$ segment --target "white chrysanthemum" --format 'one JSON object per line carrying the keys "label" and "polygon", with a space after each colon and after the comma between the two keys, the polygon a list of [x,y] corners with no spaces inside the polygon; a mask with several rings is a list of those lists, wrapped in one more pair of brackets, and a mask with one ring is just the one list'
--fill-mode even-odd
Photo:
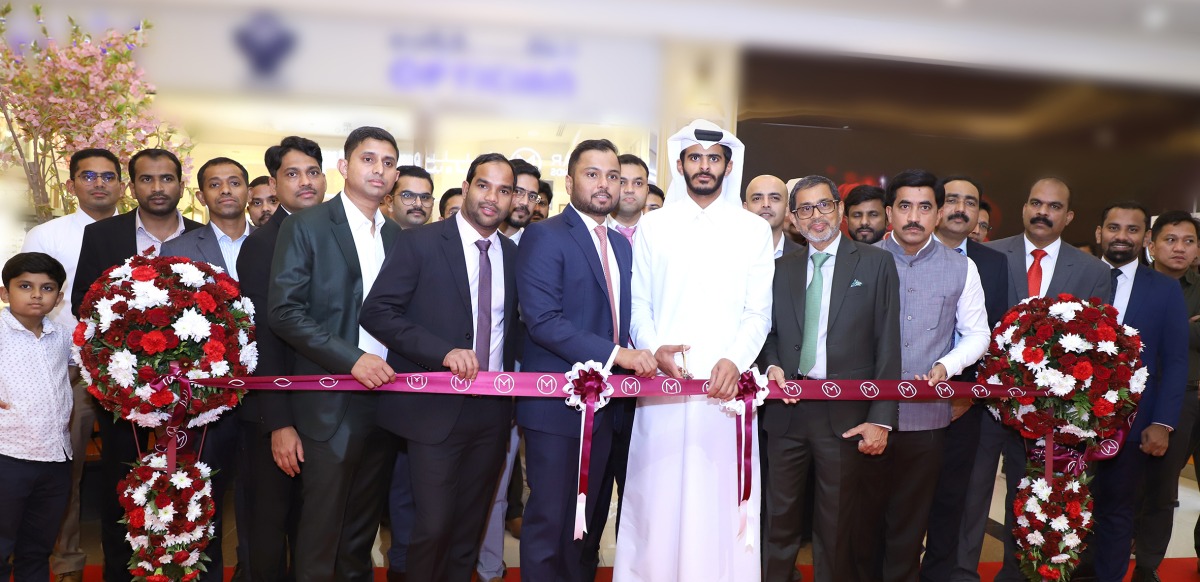
{"label": "white chrysanthemum", "polygon": [[170,564],[173,560],[173,556],[170,552],[156,559],[162,565]]}
{"label": "white chrysanthemum", "polygon": [[1055,395],[1061,397],[1065,397],[1071,394],[1076,389],[1076,382],[1074,378],[1052,368],[1045,368],[1038,372],[1035,379],[1035,383],[1039,386],[1045,388]]}
{"label": "white chrysanthemum", "polygon": [[256,342],[251,342],[251,343],[244,345],[239,352],[239,359],[242,364],[247,367],[249,372],[253,372],[257,368],[258,352]]}
{"label": "white chrysanthemum", "polygon": [[148,546],[148,536],[134,536],[130,533],[126,533],[126,539],[130,546],[135,552],[140,549]]}
{"label": "white chrysanthemum", "polygon": [[1143,366],[1134,373],[1130,381],[1130,391],[1135,394],[1139,394],[1144,391],[1148,378],[1148,368]]}
{"label": "white chrysanthemum", "polygon": [[143,384],[134,389],[134,394],[142,400],[148,402],[149,402],[154,393],[154,391],[149,385]]}
{"label": "white chrysanthemum", "polygon": [[208,424],[218,419],[222,414],[230,409],[229,407],[224,405],[202,413],[195,416],[187,425],[188,428],[194,428]]}
{"label": "white chrysanthemum", "polygon": [[985,383],[995,385],[1002,385],[1002,382],[998,374],[994,374],[985,380]]}
{"label": "white chrysanthemum", "polygon": [[[148,467],[159,469],[166,468],[167,464],[166,458],[161,455],[152,455],[147,462]],[[152,482],[153,480],[147,481]]]}
{"label": "white chrysanthemum", "polygon": [[1001,419],[1001,415],[998,409],[994,405],[989,405],[988,410],[991,414],[995,420],[1000,421]]}
{"label": "white chrysanthemum", "polygon": [[126,415],[125,419],[144,428],[156,428],[163,425],[171,416],[164,412],[157,412],[143,413],[133,410]]}
{"label": "white chrysanthemum", "polygon": [[1026,535],[1026,542],[1032,546],[1039,547],[1045,542],[1043,535],[1039,532],[1035,531]]}
{"label": "white chrysanthemum", "polygon": [[252,318],[255,316],[255,307],[252,301],[246,297],[240,297],[233,302],[232,307],[237,310],[243,311]]}
{"label": "white chrysanthemum", "polygon": [[79,369],[80,374],[83,381],[85,385],[89,385],[93,384],[93,379],[91,375],[88,371],[86,367],[82,365],[82,361],[81,360],[76,360],[76,364]]}
{"label": "white chrysanthemum", "polygon": [[158,508],[157,512],[155,512],[156,518],[164,524],[169,524],[173,519],[175,514],[175,510],[172,503],[167,503],[165,506]]}
{"label": "white chrysanthemum", "polygon": [[1038,500],[1034,497],[1029,497],[1026,502],[1024,509],[1026,513],[1036,514],[1040,512],[1041,508]]}
{"label": "white chrysanthemum", "polygon": [[1113,356],[1117,355],[1119,351],[1114,341],[1102,341],[1097,344],[1097,350],[1108,355]]}
{"label": "white chrysanthemum", "polygon": [[1022,477],[1017,488],[1022,489],[1028,487],[1031,483],[1030,477]]}
{"label": "white chrysanthemum", "polygon": [[211,469],[206,463],[202,462],[196,462],[194,466],[195,466],[202,479],[208,479],[211,475]]}
{"label": "white chrysanthemum", "polygon": [[1066,486],[1066,490],[1073,492],[1078,492],[1080,488],[1081,484],[1078,480],[1071,480]]}
{"label": "white chrysanthemum", "polygon": [[1074,531],[1063,536],[1063,543],[1067,548],[1072,549],[1076,548],[1082,541]]}
{"label": "white chrysanthemum", "polygon": [[181,564],[185,567],[193,567],[198,561],[201,555],[196,551],[191,551],[187,560],[186,560]]}
{"label": "white chrysanthemum", "polygon": [[1029,527],[1030,523],[1026,516],[1022,515],[1017,517],[1017,524],[1021,527]]}
{"label": "white chrysanthemum", "polygon": [[246,330],[242,329],[238,331],[238,346],[246,346],[249,342],[249,336]]}
{"label": "white chrysanthemum", "polygon": [[211,377],[218,378],[228,376],[230,372],[230,366],[228,362],[224,360],[211,363],[210,367]]}
{"label": "white chrysanthemum", "polygon": [[125,368],[111,369],[109,375],[116,384],[125,388],[130,388],[134,386],[135,380],[135,376],[133,370]]}
{"label": "white chrysanthemum", "polygon": [[1118,392],[1114,390],[1110,390],[1104,394],[1103,398],[1109,402],[1114,404],[1118,402],[1119,396]]}
{"label": "white chrysanthemum", "polygon": [[167,290],[159,287],[152,281],[137,281],[132,284],[133,298],[129,303],[129,307],[133,309],[146,310],[155,307],[166,305],[169,303],[169,295]]}
{"label": "white chrysanthemum", "polygon": [[1058,428],[1058,431],[1065,434],[1073,435],[1080,438],[1092,438],[1098,435],[1095,431],[1088,429],[1086,430],[1072,424],[1066,424]]}
{"label": "white chrysanthemum", "polygon": [[172,271],[180,276],[181,282],[193,288],[201,288],[206,282],[206,278],[203,272],[193,265],[188,263],[178,263],[171,266]]}
{"label": "white chrysanthemum", "polygon": [[1140,335],[1139,330],[1128,325],[1124,325],[1122,326],[1125,336],[1131,337]]}
{"label": "white chrysanthemum", "polygon": [[132,277],[132,268],[130,264],[130,259],[127,259],[125,263],[114,269],[109,273],[109,278],[113,280],[126,280]]}
{"label": "white chrysanthemum", "polygon": [[1025,340],[1023,337],[1021,340],[1012,346],[1009,350],[1009,359],[1014,362],[1024,363],[1023,352],[1025,345]]}
{"label": "white chrysanthemum", "polygon": [[1012,343],[1015,334],[1017,330],[1017,326],[1015,324],[1008,327],[1003,333],[998,336],[996,340],[1000,347],[1003,347]]}
{"label": "white chrysanthemum", "polygon": [[139,506],[145,506],[147,501],[147,495],[149,491],[149,484],[143,483],[133,490],[131,497],[135,504]]}
{"label": "white chrysanthemum", "polygon": [[211,374],[209,372],[199,368],[193,368],[187,372],[186,376],[192,380],[199,380],[211,378]]}
{"label": "white chrysanthemum", "polygon": [[194,521],[202,515],[202,510],[199,504],[195,503],[189,503],[186,514],[186,521]]}
{"label": "white chrysanthemum", "polygon": [[172,326],[177,336],[181,340],[188,340],[199,342],[208,338],[210,334],[210,322],[200,313],[194,308],[186,308]]}
{"label": "white chrysanthemum", "polygon": [[220,265],[211,264],[210,262],[209,267],[211,268],[214,273],[219,274],[225,273],[225,269],[224,268],[219,266]]}
{"label": "white chrysanthemum", "polygon": [[1050,562],[1055,564],[1059,564],[1066,563],[1071,557],[1067,554],[1058,554],[1050,558]]}
{"label": "white chrysanthemum", "polygon": [[205,481],[203,487],[199,492],[202,496],[207,497],[211,497],[211,481]]}
{"label": "white chrysanthemum", "polygon": [[1049,483],[1043,478],[1039,478],[1034,480],[1031,487],[1032,492],[1040,499],[1043,501],[1047,501],[1050,495],[1053,491],[1053,489]]}
{"label": "white chrysanthemum", "polygon": [[1068,333],[1063,335],[1059,341],[1061,347],[1067,352],[1082,353],[1093,348],[1092,344],[1086,341],[1083,337],[1076,334],[1072,334]]}
{"label": "white chrysanthemum", "polygon": [[1057,318],[1065,322],[1069,322],[1073,320],[1077,313],[1083,310],[1084,306],[1077,302],[1060,302],[1049,307],[1049,315]]}
{"label": "white chrysanthemum", "polygon": [[1060,532],[1066,532],[1069,528],[1069,524],[1068,520],[1066,516],[1060,515],[1049,522],[1050,527],[1054,530]]}
{"label": "white chrysanthemum", "polygon": [[124,301],[124,297],[117,296],[115,297],[107,297],[99,299],[94,306],[95,315],[99,318],[99,330],[102,332],[107,332],[113,322],[118,318],[112,308],[116,303]]}
{"label": "white chrysanthemum", "polygon": [[89,340],[93,338],[95,334],[96,328],[96,324],[91,321],[87,321],[86,326],[84,332],[84,336],[85,340]]}
{"label": "white chrysanthemum", "polygon": [[137,360],[136,356],[126,349],[122,349],[113,353],[108,364],[108,371],[111,374],[119,370],[124,370],[133,371],[137,364]]}
{"label": "white chrysanthemum", "polygon": [[177,489],[183,489],[191,485],[191,480],[185,471],[177,471],[170,477],[170,483]]}
{"label": "white chrysanthemum", "polygon": [[1081,527],[1086,527],[1091,521],[1092,513],[1087,511],[1082,511],[1080,516],[1081,522]]}

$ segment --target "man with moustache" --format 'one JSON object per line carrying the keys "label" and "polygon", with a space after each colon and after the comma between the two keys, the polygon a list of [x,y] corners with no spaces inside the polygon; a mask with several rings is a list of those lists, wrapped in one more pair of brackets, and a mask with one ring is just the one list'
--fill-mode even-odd
{"label": "man with moustache", "polygon": [[391,193],[392,199],[392,217],[402,229],[408,229],[428,223],[432,217],[431,212],[434,201],[433,193],[434,185],[432,177],[427,170],[419,166],[411,165],[403,165],[398,168],[399,177]]}
{"label": "man with moustache", "polygon": [[[963,569],[975,569],[977,565],[966,562],[959,563],[960,532],[969,481],[979,447],[981,426],[986,413],[984,402],[973,403],[967,398],[953,400],[952,421],[947,429],[941,467],[928,520],[925,551],[921,564],[921,579],[928,582],[938,582],[951,579],[956,564]],[[939,188],[944,191],[944,203],[941,208],[934,236],[939,242],[956,252],[965,255],[976,267],[984,293],[988,328],[992,328],[1003,316],[1007,308],[1007,261],[1003,254],[968,238],[969,234],[976,228],[982,205],[981,188],[977,182],[967,176],[950,176],[939,180]],[[977,369],[973,365],[966,368],[955,380],[975,382]]]}
{"label": "man with moustache", "polygon": [[649,194],[649,185],[648,181],[649,169],[645,162],[637,156],[632,154],[623,154],[618,157],[621,169],[621,179],[616,207],[611,213],[607,221],[607,225],[622,234],[631,244],[641,217],[645,212],[645,208]]}
{"label": "man with moustache", "polygon": [[537,167],[522,159],[513,159],[511,162],[515,172],[516,180],[511,211],[500,228],[500,232],[519,246],[525,227],[531,222],[531,208],[536,206],[539,198],[538,189],[541,177],[541,173]]}
{"label": "man with moustache", "polygon": [[[709,397],[729,401],[736,393],[739,375],[753,364],[770,325],[770,282],[773,270],[772,247],[769,225],[740,207],[740,175],[745,149],[736,137],[708,121],[696,120],[668,139],[669,149],[676,161],[669,206],[643,218],[634,241],[634,262],[631,292],[631,341],[634,346],[654,352],[660,371],[675,379],[690,373],[710,379]],[[640,397],[633,424],[614,580],[754,580],[759,578],[759,485],[755,479],[747,502],[739,509],[739,477],[733,460],[740,455],[733,438],[736,420],[707,397]],[[754,472],[758,470],[757,439],[750,456]]]}
{"label": "man with moustache", "polygon": [[787,215],[787,198],[786,187],[783,181],[777,177],[770,175],[762,175],[751,180],[742,196],[743,200],[742,205],[745,209],[764,218],[771,227],[774,249],[774,258],[777,259],[787,253],[798,250],[802,247],[784,235],[784,222]]}
{"label": "man with moustache", "polygon": [[[1096,241],[1104,263],[1111,268],[1112,292],[1106,300],[1118,310],[1117,322],[1137,329],[1142,342],[1141,361],[1150,373],[1137,408],[1137,413],[1119,453],[1113,458],[1097,462],[1093,467],[1094,477],[1089,485],[1094,499],[1093,517],[1096,525],[1085,550],[1093,559],[1096,581],[1121,582],[1129,567],[1128,553],[1134,533],[1134,516],[1138,490],[1148,461],[1161,459],[1168,449],[1169,435],[1177,428],[1188,371],[1188,312],[1182,290],[1175,280],[1141,264],[1138,260],[1150,228],[1149,212],[1139,203],[1130,201],[1110,205],[1103,211],[1101,224],[1096,227]],[[1132,579],[1136,582],[1158,581],[1158,576],[1152,569],[1135,569]]]}
{"label": "man with moustache", "polygon": [[[1188,374],[1179,412],[1179,421],[1169,435],[1166,455],[1146,459],[1145,481],[1138,499],[1139,510],[1135,523],[1135,579],[1155,580],[1155,573],[1165,556],[1171,535],[1175,510],[1178,505],[1180,474],[1189,456],[1195,456],[1200,440],[1200,431],[1195,430],[1200,409],[1197,390],[1200,383],[1200,277],[1191,266],[1200,254],[1200,223],[1187,212],[1174,210],[1158,215],[1151,230],[1150,246],[1154,270],[1178,281],[1183,291],[1189,317],[1188,360]],[[1199,534],[1193,540],[1200,540]]]}
{"label": "man with moustache", "polygon": [[648,213],[662,208],[665,201],[665,196],[661,188],[651,183],[648,187],[649,192],[648,193],[644,213]]}
{"label": "man with moustache", "polygon": [[[1022,217],[1025,228],[1022,234],[988,243],[989,247],[1006,254],[1008,268],[1008,308],[1029,296],[1052,297],[1065,292],[1081,298],[1109,297],[1111,286],[1109,270],[1102,262],[1061,241],[1061,233],[1075,216],[1070,207],[1071,190],[1060,178],[1042,178],[1035,182],[1022,209]],[[1010,507],[1025,466],[1025,446],[1019,434],[987,414],[981,428],[980,447],[972,473],[962,525],[959,565],[952,580],[978,581],[977,566],[982,547],[999,456],[1004,454],[1004,472],[1007,478],[1005,507]],[[999,582],[1014,582],[1024,580],[1015,557],[1017,549],[1012,534],[1014,518],[1007,510],[1003,538],[1005,546],[1004,566],[995,579]]]}
{"label": "man with moustache", "polygon": [[988,241],[988,235],[991,229],[991,206],[986,200],[980,199],[979,206],[978,219],[975,228],[968,234],[968,238],[979,243],[983,243]]}
{"label": "man with moustache", "polygon": [[[51,256],[62,264],[67,274],[62,294],[69,298],[78,260],[85,227],[97,221],[115,216],[117,205],[125,191],[118,158],[107,149],[90,148],[74,152],[69,163],[69,178],[65,186],[76,197],[78,206],[76,212],[33,227],[25,236],[21,252],[41,252]],[[87,556],[80,546],[80,507],[79,486],[86,458],[86,448],[93,431],[96,415],[86,384],[75,379],[73,383],[74,402],[70,424],[72,448],[72,487],[68,505],[50,561],[51,568],[62,581],[81,582]],[[60,302],[50,313],[51,320],[64,330],[73,330],[77,323],[68,302]]]}
{"label": "man with moustache", "polygon": [[[245,477],[238,482],[245,494],[248,528],[239,530],[239,538],[252,558],[247,565],[238,565],[254,581],[282,581],[289,572],[287,555],[295,556],[295,525],[299,510],[299,473],[304,451],[294,426],[288,392],[250,391],[240,407],[242,465]],[[247,236],[236,261],[242,293],[255,306],[256,341],[259,357],[255,376],[285,376],[292,373],[296,353],[271,329],[267,311],[271,267],[280,228],[290,215],[322,203],[326,193],[327,181],[322,169],[322,152],[318,143],[303,137],[289,135],[264,153],[264,164],[269,174],[269,186],[278,198],[279,206],[268,222]]]}
{"label": "man with moustache", "polygon": [[[837,185],[823,176],[809,176],[795,180],[789,202],[790,220],[809,243],[807,252],[788,254],[777,260],[773,285],[773,324],[759,359],[769,378],[781,384],[788,379],[899,378],[901,367],[898,287],[895,263],[889,253],[840,234],[841,213]],[[815,579],[822,582],[853,580],[855,560],[850,551],[854,507],[859,503],[857,487],[868,457],[884,453],[888,443],[888,431],[896,425],[897,403],[887,401],[806,402],[769,400],[761,411],[768,471],[765,477],[766,538],[763,545],[764,581],[791,582],[804,521],[805,490],[810,472],[816,475],[813,559]]]}
{"label": "man with moustache", "polygon": [[269,221],[273,213],[277,211],[279,204],[278,198],[270,184],[270,177],[265,175],[254,178],[249,185],[249,201],[247,211],[254,226],[261,227]]}
{"label": "man with moustache", "polygon": [[455,187],[445,191],[439,201],[439,221],[445,220],[457,214],[461,208],[463,197],[462,188]]}
{"label": "man with moustache", "polygon": [[[248,174],[241,164],[229,158],[219,157],[205,162],[197,173],[199,190],[197,198],[208,210],[210,228],[199,228],[164,243],[161,256],[182,256],[195,261],[206,262],[222,269],[235,280],[239,279],[236,263],[241,247],[252,230],[245,213],[249,191],[247,187]],[[200,459],[214,469],[212,484],[213,496],[217,511],[214,523],[216,530],[212,543],[206,552],[210,560],[207,571],[199,580],[206,580],[224,572],[223,554],[221,546],[225,493],[235,473],[239,434],[239,408],[225,413],[217,422],[205,426],[203,441],[206,445],[202,450],[198,449],[200,438],[191,442],[201,454]],[[239,530],[249,526],[244,514],[245,508],[235,503]]]}
{"label": "man with moustache", "polygon": [[[129,163],[129,172],[133,194],[139,207],[129,212],[98,221],[85,227],[81,245],[78,265],[72,285],[72,313],[77,317],[84,296],[90,287],[108,268],[119,265],[136,254],[157,255],[164,243],[188,231],[200,228],[201,224],[183,217],[177,208],[182,196],[182,167],[175,154],[161,149],[144,149],[133,155]],[[135,443],[134,428],[127,420],[115,420],[110,412],[99,410],[96,416],[104,446],[101,450],[103,502],[101,508],[101,539],[104,552],[104,578],[108,581],[129,581],[128,562],[133,552],[125,539],[125,527],[118,522],[124,514],[117,495],[117,485],[129,472],[129,464],[141,457],[137,442],[146,442],[147,432],[141,429]]]}
{"label": "man with moustache", "polygon": [[[360,304],[380,279],[380,268],[400,229],[379,212],[379,202],[396,185],[398,148],[391,134],[377,127],[359,127],[348,135],[338,167],[345,180],[344,190],[332,200],[290,217],[281,225],[273,259],[268,297],[268,317],[272,330],[295,351],[292,373],[299,375],[349,374],[370,390],[394,380],[395,374],[384,359],[386,347],[359,324]],[[373,576],[370,553],[380,521],[386,476],[396,457],[393,439],[377,425],[378,395],[364,391],[348,392],[305,391],[288,394],[294,432],[300,437],[295,453],[301,467],[291,467],[292,457],[276,460],[290,469],[301,469],[303,485],[293,569],[297,580],[371,580]]]}
{"label": "man with moustache", "polygon": [[855,187],[847,195],[845,199],[845,206],[847,229],[851,237],[860,242],[873,245],[882,239],[887,232],[888,222],[885,212],[885,193],[883,189],[876,186],[863,184]]}
{"label": "man with moustache", "polygon": [[[511,163],[500,154],[482,154],[471,163],[464,186],[464,207],[453,219],[400,234],[360,315],[361,324],[388,347],[388,363],[400,372],[450,371],[460,378],[475,381],[478,372],[512,370],[517,356],[520,324],[517,310],[516,245],[496,231],[511,209],[515,178]],[[407,440],[415,513],[407,566],[410,579],[422,581],[470,580],[477,560],[479,544],[500,473],[513,416],[513,399],[501,396],[388,393],[381,396],[376,419],[387,430]]]}
{"label": "man with moustache", "polygon": [[553,196],[553,191],[552,184],[546,180],[541,180],[539,183],[539,198],[537,204],[532,208],[530,222],[537,222],[546,218],[549,214],[550,206]]}
{"label": "man with moustache", "polygon": [[[886,196],[888,222],[893,225],[892,235],[874,245],[890,252],[895,259],[900,289],[901,378],[920,380],[933,387],[975,364],[987,349],[989,340],[984,293],[975,263],[933,238],[940,211],[951,197],[934,175],[924,170],[905,170],[888,181]],[[896,582],[917,580],[922,546],[952,415],[951,400],[898,403],[898,422],[889,435],[887,451],[877,460],[871,461],[873,477],[866,479],[858,508],[861,516],[851,552],[860,557],[860,579]],[[964,207],[962,192],[954,187],[956,208],[949,211],[951,217]],[[891,486],[881,489],[874,485],[886,479]]]}
{"label": "man with moustache", "polygon": [[[523,319],[529,329],[522,357],[523,371],[564,373],[577,362],[600,361],[608,369],[630,370],[643,377],[653,377],[658,367],[650,351],[624,348],[628,341],[632,249],[625,238],[605,224],[624,179],[615,146],[607,140],[584,140],[577,145],[569,157],[565,186],[572,201],[563,212],[529,229],[518,254],[517,275]],[[599,561],[599,540],[607,520],[613,483],[604,479],[611,463],[625,458],[627,453],[617,452],[615,417],[624,417],[624,410],[599,409],[592,426],[585,515],[587,534],[581,541],[569,536],[575,516],[579,488],[577,464],[580,447],[580,413],[554,399],[518,398],[516,416],[525,436],[526,470],[531,488],[521,538],[521,573],[524,580],[593,581]]]}

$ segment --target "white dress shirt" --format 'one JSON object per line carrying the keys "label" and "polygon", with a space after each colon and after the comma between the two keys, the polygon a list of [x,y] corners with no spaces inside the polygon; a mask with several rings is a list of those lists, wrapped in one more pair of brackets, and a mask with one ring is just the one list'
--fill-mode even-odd
{"label": "white dress shirt", "polygon": [[141,219],[140,212],[135,210],[135,215],[137,251],[139,255],[144,254],[148,248],[154,247],[154,252],[149,256],[158,256],[164,243],[177,237],[185,232],[185,227],[184,218],[180,212],[176,210],[177,220],[177,228],[175,232],[164,240],[160,240],[153,234],[146,230]]}
{"label": "white dress shirt", "polygon": [[227,273],[235,280],[240,280],[237,273],[236,264],[242,245],[246,239],[250,232],[250,225],[248,221],[243,232],[236,240],[230,237],[214,224],[210,223],[211,227],[215,234],[224,262],[227,267]]}
{"label": "white dress shirt", "polygon": [[[1041,250],[1048,252],[1046,256],[1042,257],[1040,264],[1042,272],[1041,285],[1038,297],[1045,297],[1049,285],[1053,277],[1062,242],[1061,238],[1059,238]],[[1027,235],[1023,235],[1023,239],[1025,244],[1025,264],[1027,273],[1033,262],[1033,258],[1032,251],[1038,248],[1028,239]],[[1018,289],[1018,293],[1023,296],[1027,291],[1027,289]]]}
{"label": "white dress shirt", "polygon": [[[56,305],[48,317],[63,329],[72,331],[78,322],[71,313],[70,306],[71,289],[77,268],[82,243],[84,227],[97,221],[83,211],[79,210],[71,214],[60,217],[34,227],[26,235],[20,252],[40,252],[50,255],[62,264],[66,272],[66,279],[62,288],[65,300]],[[114,210],[113,217],[118,214]]]}
{"label": "white dress shirt", "polygon": [[[609,241],[606,245],[607,253],[605,259],[608,264],[612,286],[614,311],[618,331],[620,327],[621,283],[621,273],[611,243],[612,236],[610,231]],[[573,205],[569,204],[576,212],[583,221],[588,231],[598,256],[601,249],[599,237],[594,230],[596,226],[604,226],[610,228],[608,222],[612,219],[608,217],[603,224],[580,212]],[[615,345],[606,364],[606,369],[610,369],[621,346]]]}
{"label": "white dress shirt", "polygon": [[[1118,268],[1119,274],[1116,281],[1115,295],[1113,305],[1118,310],[1118,322],[1124,324],[1124,319],[1129,303],[1138,264],[1136,259]],[[1105,257],[1101,259],[1110,269],[1114,267]]]}
{"label": "white dress shirt", "polygon": [[73,450],[68,429],[72,413],[73,393],[68,376],[71,335],[57,326],[47,317],[42,320],[42,336],[37,337],[20,323],[7,307],[0,311],[0,401],[7,403],[8,409],[0,409],[0,455],[26,460],[44,462],[59,462],[71,459]]}
{"label": "white dress shirt", "polygon": [[[503,252],[498,229],[485,239],[492,243],[488,250],[492,273],[490,353],[488,358],[489,366],[487,371],[503,371],[503,350],[505,331],[505,317],[504,308],[505,302],[504,267]],[[473,330],[478,329],[480,261],[480,252],[475,243],[483,238],[465,219],[461,211],[454,218],[459,230],[466,262],[472,309]]]}
{"label": "white dress shirt", "polygon": [[520,241],[524,234],[525,228],[520,228],[519,230],[511,235],[504,235],[515,244],[519,245]]}
{"label": "white dress shirt", "polygon": [[829,315],[828,310],[831,300],[832,282],[837,255],[842,237],[838,234],[824,250],[818,250],[811,242],[808,247],[808,257],[809,263],[806,273],[806,290],[814,276],[812,256],[816,253],[821,252],[831,255],[823,264],[821,270],[823,278],[823,284],[821,292],[821,310],[818,327],[816,357],[814,365],[807,375],[812,378],[823,379],[827,377],[827,346]]}
{"label": "white dress shirt", "polygon": [[774,258],[778,259],[783,256],[784,252],[784,247],[786,238],[786,234],[781,234],[778,242],[776,243],[774,251]]}
{"label": "white dress shirt", "polygon": [[[343,191],[339,196],[343,204],[354,242],[360,268],[364,299],[369,295],[384,260],[385,256],[381,232],[386,220],[377,208],[372,219],[368,219]],[[384,345],[359,326],[358,348],[385,359],[388,351]]]}

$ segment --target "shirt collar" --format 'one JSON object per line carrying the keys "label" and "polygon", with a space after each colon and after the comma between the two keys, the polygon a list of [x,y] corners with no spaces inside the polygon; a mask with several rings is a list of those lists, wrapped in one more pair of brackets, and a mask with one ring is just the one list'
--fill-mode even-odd
{"label": "shirt collar", "polygon": [[935,234],[931,238],[935,239],[952,250],[956,248],[961,250],[962,254],[965,256],[968,254],[967,241],[971,239],[965,237],[960,244],[956,247],[950,247]]}
{"label": "shirt collar", "polygon": [[[1047,253],[1047,257],[1054,261],[1056,259],[1061,247],[1062,241],[1061,237],[1056,239],[1051,243],[1042,249]],[[1024,241],[1025,249],[1025,255],[1030,255],[1037,247],[1031,242],[1026,234],[1022,235]]]}
{"label": "shirt collar", "polygon": [[[176,212],[177,218],[177,229],[173,235],[162,241],[163,242],[181,234],[185,231],[185,222],[181,212],[177,210]],[[143,232],[150,234],[145,228],[140,216],[140,210],[134,209],[136,229]]]}
{"label": "shirt collar", "polygon": [[[639,224],[635,224],[632,226],[626,226],[622,224],[610,215],[606,217],[606,225],[614,230],[618,230],[618,227],[625,228],[636,228]],[[640,216],[639,221],[640,223]]]}
{"label": "shirt collar", "polygon": [[343,191],[338,194],[338,198],[341,199],[347,215],[348,222],[352,230],[365,227],[369,228],[373,226],[377,234],[383,226],[385,219],[377,206],[372,219],[368,219],[349,199],[349,196]]}
{"label": "shirt collar", "polygon": [[[475,242],[483,238],[477,230],[466,221],[462,211],[455,215],[454,219],[459,231],[460,237],[463,241],[464,247],[469,246],[474,246]],[[485,239],[490,241],[493,247],[497,247],[501,244],[499,238],[499,231],[495,230]]]}
{"label": "shirt collar", "polygon": [[[94,223],[97,219],[94,219],[88,214],[81,209],[78,209],[70,215],[76,223],[85,225]],[[120,213],[118,209],[114,209],[114,210],[110,217],[119,215]],[[138,216],[138,223],[140,226],[140,216]]]}
{"label": "shirt collar", "polygon": [[785,243],[787,236],[786,232],[780,234],[781,235],[778,242],[775,246],[774,251],[777,256],[781,255],[783,251]]}
{"label": "shirt collar", "polygon": [[581,212],[575,207],[574,208],[573,203],[567,204],[584,220],[590,230],[594,230],[595,226],[603,226],[608,227],[608,221],[612,219],[610,217],[606,217],[603,223],[597,220],[592,217]]}
{"label": "shirt collar", "polygon": [[818,250],[811,244],[808,245],[808,255],[810,259],[815,253],[822,252],[827,254],[836,256],[839,248],[842,236],[839,232],[832,242],[823,250]]}
{"label": "shirt collar", "polygon": [[[11,312],[10,308],[6,307],[0,311],[0,321],[6,326],[18,332],[24,332],[32,334]],[[47,334],[55,332],[56,328],[51,320],[47,317],[43,317],[42,324],[42,332],[43,336]]]}
{"label": "shirt collar", "polygon": [[[1136,259],[1117,269],[1130,281],[1134,279],[1139,262]],[[1112,264],[1106,258],[1102,258],[1102,261],[1111,268],[1113,268]]]}
{"label": "shirt collar", "polygon": [[236,242],[236,240],[241,240],[245,238],[250,232],[250,226],[248,222],[246,223],[244,232],[235,240],[227,235],[224,231],[217,227],[215,223],[209,222],[210,225],[216,236],[219,241],[223,239],[232,242]]}

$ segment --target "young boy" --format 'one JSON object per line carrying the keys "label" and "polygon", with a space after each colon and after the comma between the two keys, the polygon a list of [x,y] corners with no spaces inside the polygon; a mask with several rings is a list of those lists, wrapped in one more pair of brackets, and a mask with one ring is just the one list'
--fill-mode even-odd
{"label": "young boy", "polygon": [[14,573],[16,582],[34,581],[45,582],[49,577],[49,559],[68,500],[71,487],[71,444],[68,430],[73,400],[67,372],[72,330],[59,329],[46,316],[61,299],[66,270],[57,260],[42,252],[18,253],[3,266],[0,298],[10,306],[0,311],[0,580],[6,580]]}

